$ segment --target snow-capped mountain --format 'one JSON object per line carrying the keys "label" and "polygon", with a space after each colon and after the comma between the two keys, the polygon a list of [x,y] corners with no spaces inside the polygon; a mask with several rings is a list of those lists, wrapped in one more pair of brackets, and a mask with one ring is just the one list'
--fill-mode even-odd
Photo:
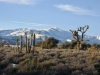
{"label": "snow-capped mountain", "polygon": [[[25,28],[16,29],[8,30],[0,30],[0,42],[3,40],[7,40],[9,43],[14,44],[16,43],[16,38],[20,38],[20,35],[24,36],[23,37],[23,41],[25,41],[24,32],[27,32],[27,35],[29,38],[31,33],[35,33],[36,35],[36,40],[37,42],[40,41],[44,40],[49,37],[53,37],[59,40],[60,43],[62,43],[66,41],[71,42],[72,38],[73,40],[72,33],[69,31],[65,31],[60,29],[56,27],[53,27],[51,28],[38,30]],[[100,38],[98,35],[97,37],[93,36],[84,35],[84,37],[86,41],[86,42],[91,44],[92,43],[99,43],[100,45]]]}

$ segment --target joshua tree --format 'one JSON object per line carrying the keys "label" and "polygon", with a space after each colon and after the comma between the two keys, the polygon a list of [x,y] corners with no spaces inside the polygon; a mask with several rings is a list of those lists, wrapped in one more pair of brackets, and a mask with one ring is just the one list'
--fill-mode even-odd
{"label": "joshua tree", "polygon": [[72,32],[72,36],[73,36],[75,42],[77,42],[77,49],[79,50],[81,46],[80,39],[80,35],[79,37],[78,31],[74,30],[69,30]]}
{"label": "joshua tree", "polygon": [[25,34],[26,42],[26,54],[27,52],[27,32],[23,33]]}
{"label": "joshua tree", "polygon": [[18,38],[16,38],[16,42],[17,50],[15,51],[19,51],[18,42]]}
{"label": "joshua tree", "polygon": [[80,36],[78,35],[78,31],[74,30],[70,30],[72,33],[73,38],[77,41],[79,41]]}
{"label": "joshua tree", "polygon": [[22,54],[22,35],[20,35],[20,51]]}
{"label": "joshua tree", "polygon": [[[73,38],[75,39],[77,43],[77,47],[78,49],[82,48],[83,41],[84,41],[83,37],[84,33],[88,30],[86,29],[89,29],[89,27],[90,26],[86,25],[83,27],[79,27],[77,31],[75,30],[70,30],[72,33]],[[82,40],[78,33],[79,30],[82,34]]]}
{"label": "joshua tree", "polygon": [[83,37],[84,33],[88,30],[86,29],[89,29],[89,26],[87,25],[83,26],[85,27],[79,27],[78,30],[79,31],[82,33],[82,39],[83,41]]}

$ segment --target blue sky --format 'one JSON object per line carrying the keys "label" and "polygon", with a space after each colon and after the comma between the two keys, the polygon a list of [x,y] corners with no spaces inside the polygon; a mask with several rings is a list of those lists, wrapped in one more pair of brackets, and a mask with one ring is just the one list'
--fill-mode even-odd
{"label": "blue sky", "polygon": [[57,27],[63,30],[69,31],[69,29],[75,30],[76,29],[81,26],[88,25],[89,25],[89,28],[86,34],[91,35],[100,36],[100,0],[0,0],[0,29],[9,29],[24,28],[41,29],[43,29],[53,27]]}

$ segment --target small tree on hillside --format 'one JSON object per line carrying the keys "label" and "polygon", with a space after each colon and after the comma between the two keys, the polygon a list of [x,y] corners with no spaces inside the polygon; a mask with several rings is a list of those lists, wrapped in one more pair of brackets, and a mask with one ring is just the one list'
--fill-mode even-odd
{"label": "small tree on hillside", "polygon": [[60,42],[58,40],[52,37],[49,37],[48,39],[42,42],[42,48],[47,48],[48,49],[56,47],[58,42]]}

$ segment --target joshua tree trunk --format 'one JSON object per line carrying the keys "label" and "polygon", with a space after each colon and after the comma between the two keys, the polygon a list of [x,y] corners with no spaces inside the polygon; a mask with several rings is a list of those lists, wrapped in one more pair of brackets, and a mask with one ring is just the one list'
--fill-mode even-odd
{"label": "joshua tree trunk", "polygon": [[27,53],[27,32],[25,32],[25,36],[26,42],[26,55]]}
{"label": "joshua tree trunk", "polygon": [[30,44],[32,47],[32,43],[33,33],[31,33],[30,40]]}
{"label": "joshua tree trunk", "polygon": [[30,38],[30,52],[32,47],[33,47],[32,43],[33,39],[33,33],[31,33]]}
{"label": "joshua tree trunk", "polygon": [[29,41],[29,39],[27,39],[27,46],[28,54],[30,52]]}
{"label": "joshua tree trunk", "polygon": [[20,37],[20,51],[22,54],[22,34]]}
{"label": "joshua tree trunk", "polygon": [[18,42],[18,38],[16,38],[16,45],[17,47],[16,52],[19,51]]}
{"label": "joshua tree trunk", "polygon": [[33,38],[34,42],[33,40],[33,46],[35,46],[35,37],[36,37],[34,33],[34,40]]}
{"label": "joshua tree trunk", "polygon": [[36,37],[34,33],[33,38],[32,47],[32,51],[34,54],[35,46],[35,37]]}
{"label": "joshua tree trunk", "polygon": [[82,39],[83,41],[83,37],[84,33],[82,33]]}

